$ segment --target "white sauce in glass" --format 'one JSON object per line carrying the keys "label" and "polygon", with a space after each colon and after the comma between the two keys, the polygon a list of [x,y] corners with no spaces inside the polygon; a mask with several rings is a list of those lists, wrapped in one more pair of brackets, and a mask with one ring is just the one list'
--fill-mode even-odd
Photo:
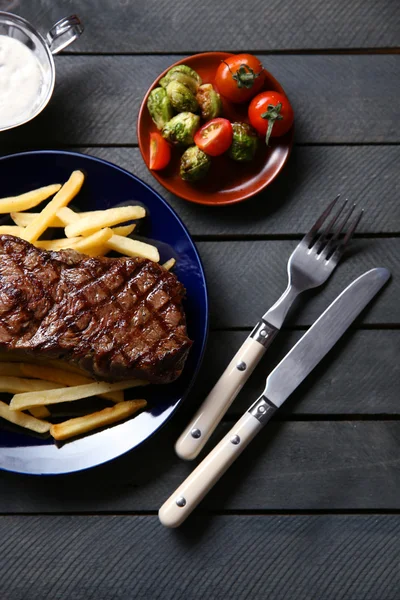
{"label": "white sauce in glass", "polygon": [[37,107],[41,97],[41,90],[43,83],[43,75],[41,66],[38,59],[28,47],[18,40],[5,35],[0,35],[0,128],[17,124],[26,120],[32,115]]}

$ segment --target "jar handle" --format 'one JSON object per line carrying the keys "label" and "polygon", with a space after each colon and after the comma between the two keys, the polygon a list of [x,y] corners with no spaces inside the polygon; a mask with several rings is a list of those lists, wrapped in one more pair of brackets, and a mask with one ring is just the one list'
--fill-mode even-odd
{"label": "jar handle", "polygon": [[72,15],[62,19],[55,24],[48,32],[46,38],[48,45],[52,54],[57,54],[77,39],[84,31],[84,26],[77,15]]}

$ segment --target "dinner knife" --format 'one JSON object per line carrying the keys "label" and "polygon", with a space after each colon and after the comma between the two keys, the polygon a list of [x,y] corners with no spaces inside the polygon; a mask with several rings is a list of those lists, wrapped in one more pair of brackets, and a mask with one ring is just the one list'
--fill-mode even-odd
{"label": "dinner knife", "polygon": [[176,527],[181,524],[241,453],[277,410],[330,350],[360,313],[389,279],[391,274],[386,268],[374,268],[359,277],[348,286],[322,314],[270,374],[267,378],[265,388],[261,395],[218,444],[161,507],[159,513],[160,522],[167,527]]}

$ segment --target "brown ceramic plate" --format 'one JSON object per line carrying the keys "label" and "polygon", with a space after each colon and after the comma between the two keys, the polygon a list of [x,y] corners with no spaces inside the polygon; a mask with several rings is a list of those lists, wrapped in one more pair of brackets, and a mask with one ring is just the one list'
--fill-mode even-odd
{"label": "brown ceramic plate", "polygon": [[[241,164],[224,155],[212,159],[212,165],[205,179],[195,183],[189,183],[182,180],[179,174],[180,151],[173,149],[171,162],[163,171],[151,171],[152,175],[169,191],[184,199],[196,203],[210,205],[225,205],[240,202],[256,194],[269,185],[279,173],[288,159],[293,143],[294,131],[293,127],[286,135],[279,138],[271,138],[269,148],[260,143],[254,162]],[[213,83],[216,71],[221,61],[233,55],[225,52],[209,52],[190,56],[172,65],[158,77],[150,87],[141,105],[138,118],[138,138],[140,150],[147,166],[149,161],[149,144],[150,132],[157,130],[150,116],[146,106],[148,95],[170,68],[179,64],[186,64],[198,72],[204,83]],[[224,116],[232,121],[247,121],[247,103],[243,105],[229,103],[222,98],[224,107]],[[264,89],[273,90],[284,93],[282,86],[269,72],[265,70],[266,78]]]}

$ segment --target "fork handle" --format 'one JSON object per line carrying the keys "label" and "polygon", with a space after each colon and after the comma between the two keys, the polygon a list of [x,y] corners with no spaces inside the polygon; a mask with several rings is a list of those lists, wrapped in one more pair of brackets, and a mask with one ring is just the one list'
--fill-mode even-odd
{"label": "fork handle", "polygon": [[231,361],[195,415],[177,441],[175,446],[175,450],[179,457],[186,460],[192,460],[199,454],[227,410],[250,376],[256,366],[279,331],[261,319]]}

